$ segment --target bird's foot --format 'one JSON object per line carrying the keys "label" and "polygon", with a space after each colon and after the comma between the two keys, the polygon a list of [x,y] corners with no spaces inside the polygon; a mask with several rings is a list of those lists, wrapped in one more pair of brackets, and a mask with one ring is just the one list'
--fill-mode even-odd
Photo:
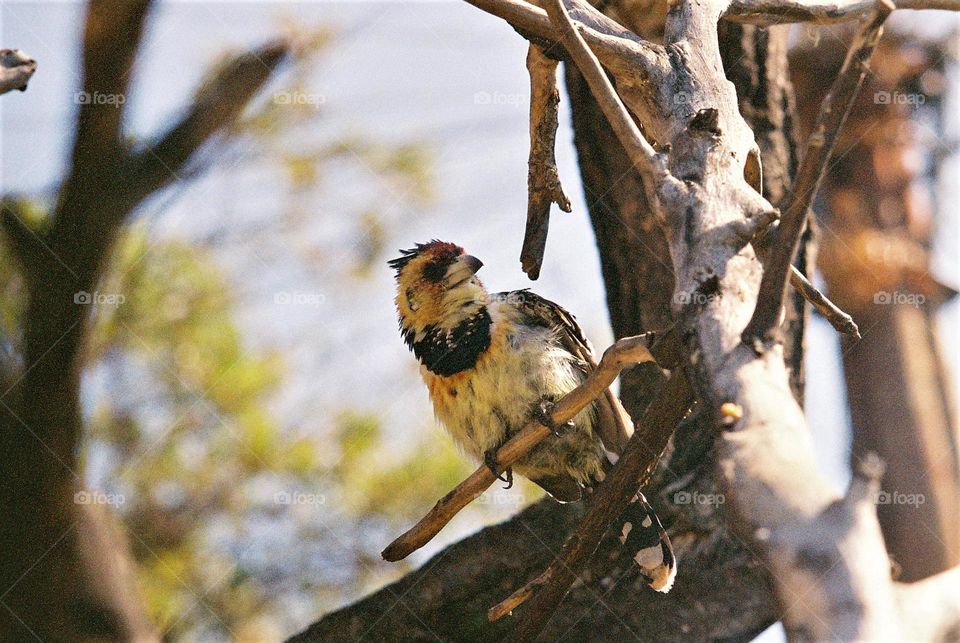
{"label": "bird's foot", "polygon": [[548,428],[558,437],[562,437],[568,434],[571,430],[575,428],[575,424],[572,419],[560,425],[554,424],[552,417],[552,409],[554,405],[553,401],[543,397],[535,406],[534,411],[534,416],[537,421]]}
{"label": "bird's foot", "polygon": [[497,458],[497,453],[498,449],[489,449],[484,454],[484,463],[490,470],[496,478],[502,482],[506,483],[505,489],[510,489],[513,485],[513,474],[512,467],[508,467],[502,472],[498,469]]}

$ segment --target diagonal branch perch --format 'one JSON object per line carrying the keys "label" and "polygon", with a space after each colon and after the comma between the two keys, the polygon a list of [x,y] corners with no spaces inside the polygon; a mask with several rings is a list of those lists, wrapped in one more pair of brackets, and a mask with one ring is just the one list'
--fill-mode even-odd
{"label": "diagonal branch perch", "polygon": [[694,401],[694,394],[683,368],[675,368],[664,388],[648,408],[612,472],[598,488],[594,494],[587,514],[564,548],[563,553],[541,574],[487,613],[491,620],[507,613],[529,597],[533,596],[522,621],[510,636],[511,641],[532,641],[543,629],[599,544],[608,527],[627,507],[650,473],[651,453],[661,454],[674,430]]}
{"label": "diagonal branch perch", "polygon": [[[643,335],[621,339],[606,350],[598,366],[583,383],[558,400],[551,409],[550,419],[554,426],[560,426],[576,416],[581,410],[606,391],[624,368],[641,362],[656,361],[650,349],[655,334],[649,333]],[[460,510],[484,492],[497,479],[486,465],[481,465],[464,481],[438,501],[428,514],[415,525],[392,542],[381,554],[384,559],[390,561],[401,560],[430,541]],[[552,434],[551,430],[537,421],[531,421],[526,426],[499,449],[496,456],[497,470],[505,470],[536,446],[540,442]]]}
{"label": "diagonal branch perch", "polygon": [[890,0],[877,0],[874,14],[859,31],[829,94],[825,98],[799,167],[790,198],[774,243],[765,266],[754,314],[742,335],[744,343],[762,352],[763,344],[772,339],[778,324],[790,270],[811,205],[826,171],[839,134],[867,72],[867,65],[881,37],[884,22],[895,7]]}

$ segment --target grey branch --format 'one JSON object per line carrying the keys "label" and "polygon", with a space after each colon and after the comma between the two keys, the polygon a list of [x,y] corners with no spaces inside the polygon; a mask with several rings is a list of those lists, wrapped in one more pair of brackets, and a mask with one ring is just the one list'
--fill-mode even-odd
{"label": "grey branch", "polygon": [[809,210],[828,167],[836,141],[867,72],[867,65],[881,37],[884,23],[895,7],[890,0],[876,0],[873,16],[859,30],[840,71],[829,93],[824,99],[814,128],[808,140],[781,224],[766,261],[758,299],[753,315],[742,336],[745,343],[757,350],[763,350],[764,343],[772,340],[777,327],[794,256],[799,245],[800,236],[806,224]]}
{"label": "grey branch", "polygon": [[[724,16],[729,20],[766,26],[778,24],[799,23],[829,24],[860,19],[874,11],[876,4],[874,0],[836,0],[832,1],[818,0],[732,0]],[[960,0],[900,0],[895,3],[897,9],[921,10],[934,9],[960,11]]]}
{"label": "grey branch", "polygon": [[30,79],[37,69],[37,64],[35,60],[24,52],[18,49],[5,49],[0,49],[0,94],[15,90],[25,91]]}

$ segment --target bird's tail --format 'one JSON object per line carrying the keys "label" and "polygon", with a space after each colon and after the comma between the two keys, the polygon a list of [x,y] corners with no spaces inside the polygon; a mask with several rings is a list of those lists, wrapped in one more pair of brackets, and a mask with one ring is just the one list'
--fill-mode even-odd
{"label": "bird's tail", "polygon": [[670,540],[658,517],[642,493],[638,492],[631,502],[621,515],[619,522],[621,526],[620,542],[627,551],[634,552],[633,559],[638,566],[641,574],[652,589],[665,593],[671,589],[677,573],[677,565]]}

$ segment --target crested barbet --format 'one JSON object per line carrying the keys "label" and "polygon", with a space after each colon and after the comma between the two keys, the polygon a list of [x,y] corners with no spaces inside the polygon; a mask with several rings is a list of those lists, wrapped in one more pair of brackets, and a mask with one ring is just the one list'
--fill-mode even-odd
{"label": "crested barbet", "polygon": [[[396,270],[396,304],[402,338],[417,358],[436,416],[460,448],[512,485],[512,469],[543,488],[558,502],[575,502],[601,482],[633,432],[632,423],[613,393],[608,390],[562,427],[550,426],[550,405],[582,383],[596,366],[590,344],[572,315],[558,305],[527,290],[489,294],[476,275],[483,262],[452,243],[435,240],[401,252],[389,265]],[[639,493],[621,518],[620,541],[631,550],[643,576],[652,588],[666,593],[673,584],[677,567],[668,536],[643,495]],[[555,431],[505,471],[497,471],[496,450],[534,418]]]}

